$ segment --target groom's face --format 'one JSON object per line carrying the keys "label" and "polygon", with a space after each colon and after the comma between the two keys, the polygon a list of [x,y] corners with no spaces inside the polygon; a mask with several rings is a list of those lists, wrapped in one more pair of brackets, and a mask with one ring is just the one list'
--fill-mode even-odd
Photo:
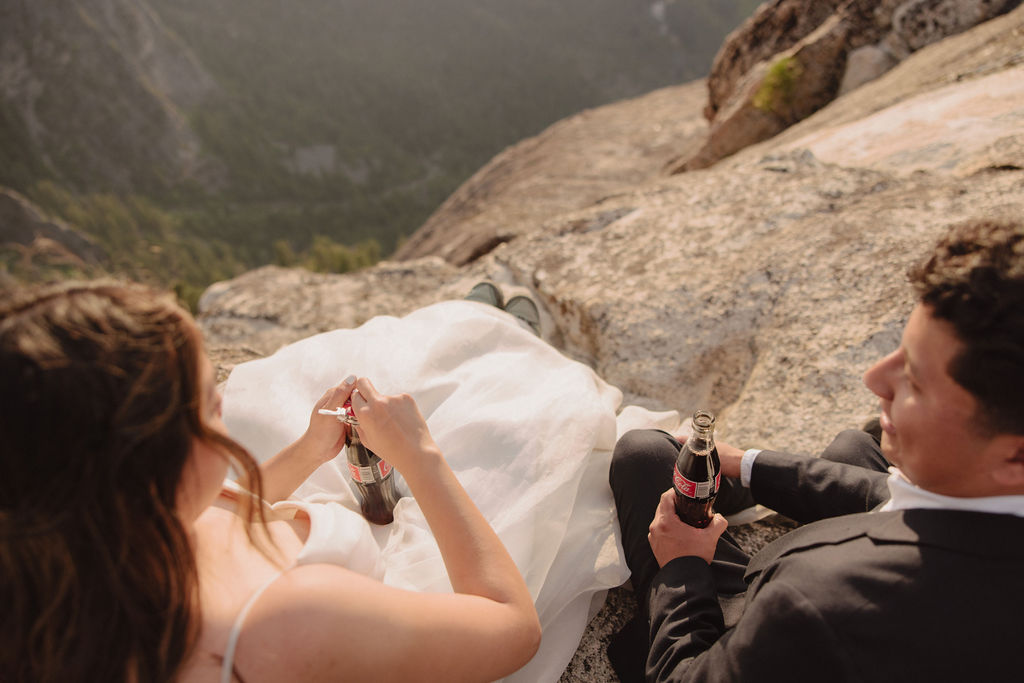
{"label": "groom's face", "polygon": [[949,322],[933,317],[928,306],[919,304],[912,313],[903,334],[900,347],[877,363],[864,376],[865,384],[879,397],[883,455],[915,484],[930,491],[952,496],[971,497],[993,494],[989,468],[995,455],[990,438],[979,429],[976,419],[977,400],[948,374],[949,362],[964,348]]}

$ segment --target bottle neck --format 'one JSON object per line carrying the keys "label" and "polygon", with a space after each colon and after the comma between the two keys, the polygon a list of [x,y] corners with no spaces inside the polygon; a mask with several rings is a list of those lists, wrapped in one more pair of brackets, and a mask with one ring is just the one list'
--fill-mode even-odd
{"label": "bottle neck", "polygon": [[714,450],[715,446],[713,436],[715,424],[715,416],[709,411],[701,409],[696,411],[690,420],[692,431],[686,444],[688,449],[696,455],[706,456]]}
{"label": "bottle neck", "polygon": [[714,441],[711,431],[695,430],[688,439],[686,446],[694,455],[701,456],[707,456],[714,448]]}

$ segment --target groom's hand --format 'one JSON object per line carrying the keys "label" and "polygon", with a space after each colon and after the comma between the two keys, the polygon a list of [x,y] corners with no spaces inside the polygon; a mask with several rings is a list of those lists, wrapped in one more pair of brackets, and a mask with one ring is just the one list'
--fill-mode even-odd
{"label": "groom's hand", "polygon": [[677,557],[694,556],[700,557],[710,564],[714,556],[719,538],[728,525],[724,517],[716,513],[707,527],[703,529],[693,527],[680,520],[675,511],[674,500],[675,494],[674,489],[668,489],[661,497],[654,519],[650,525],[648,539],[659,566],[663,566]]}
{"label": "groom's hand", "polygon": [[741,461],[745,451],[720,441],[716,441],[716,446],[719,454],[722,476],[740,479],[740,473]]}

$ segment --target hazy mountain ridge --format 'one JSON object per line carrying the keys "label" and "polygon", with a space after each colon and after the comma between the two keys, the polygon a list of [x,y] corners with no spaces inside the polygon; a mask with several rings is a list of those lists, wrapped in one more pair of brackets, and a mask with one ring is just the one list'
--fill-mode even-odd
{"label": "hazy mountain ridge", "polygon": [[[315,246],[320,236],[351,245],[372,238],[387,251],[418,226],[455,187],[502,148],[578,110],[697,76],[706,70],[721,37],[757,4],[750,0],[704,3],[670,2],[655,17],[647,0],[440,0],[433,2],[358,0],[75,0],[59,3],[0,1],[0,184],[20,192],[81,230],[90,228],[65,211],[69,205],[94,207],[93,194],[125,209],[138,199],[165,213],[163,231],[134,226],[145,242],[138,250],[185,248],[177,262],[194,260],[203,239],[215,246],[213,279],[296,253]],[[165,271],[158,260],[143,264],[165,283],[177,280],[191,288],[207,284],[195,271]],[[703,37],[696,48],[678,37],[688,32]],[[84,223],[108,223],[109,213],[99,212]],[[167,231],[181,239],[162,243]]]}

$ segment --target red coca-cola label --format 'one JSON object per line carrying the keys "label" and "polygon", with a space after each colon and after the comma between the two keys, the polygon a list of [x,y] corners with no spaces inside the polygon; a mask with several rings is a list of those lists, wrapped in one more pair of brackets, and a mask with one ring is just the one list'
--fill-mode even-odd
{"label": "red coca-cola label", "polygon": [[374,473],[374,469],[382,480],[391,474],[393,470],[393,466],[383,460],[379,460],[376,465],[364,466],[359,466],[349,461],[348,466],[351,478],[358,483],[371,484],[375,481]]}
{"label": "red coca-cola label", "polygon": [[351,478],[356,482],[361,483],[365,483],[372,482],[373,480],[372,470],[368,467],[361,467],[353,463],[348,463],[348,466]]}
{"label": "red coca-cola label", "polygon": [[692,481],[680,473],[677,467],[673,470],[673,481],[675,489],[682,495],[693,499],[706,498],[718,491],[720,487],[721,472],[716,473],[713,490],[707,481],[699,482]]}
{"label": "red coca-cola label", "polygon": [[675,489],[682,495],[692,498],[696,498],[696,491],[697,483],[688,479],[679,472],[678,468],[674,468],[673,481]]}

